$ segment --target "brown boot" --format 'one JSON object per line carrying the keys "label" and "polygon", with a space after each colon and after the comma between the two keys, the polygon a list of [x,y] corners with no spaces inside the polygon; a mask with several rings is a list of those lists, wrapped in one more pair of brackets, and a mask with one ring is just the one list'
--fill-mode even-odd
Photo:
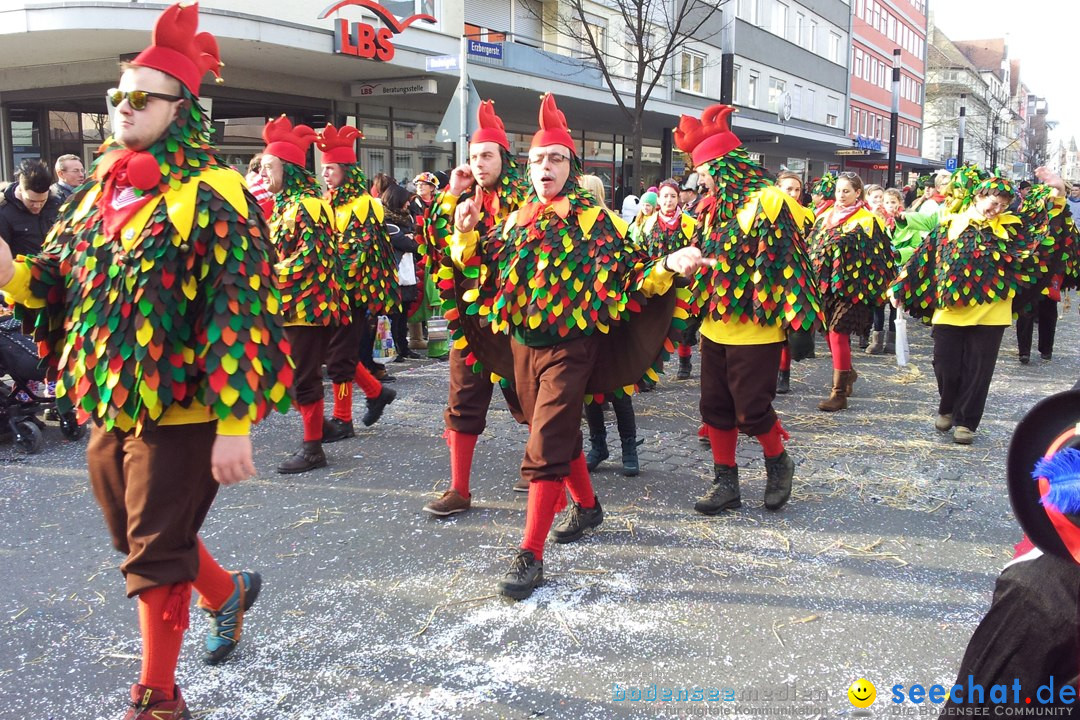
{"label": "brown boot", "polygon": [[818,404],[819,411],[832,412],[847,408],[847,397],[845,392],[847,385],[847,376],[850,371],[833,370],[833,385],[830,397]]}
{"label": "brown boot", "polygon": [[855,382],[858,378],[857,372],[853,368],[848,371],[841,371],[845,373],[844,390],[845,397],[851,397],[853,392],[853,387]]}

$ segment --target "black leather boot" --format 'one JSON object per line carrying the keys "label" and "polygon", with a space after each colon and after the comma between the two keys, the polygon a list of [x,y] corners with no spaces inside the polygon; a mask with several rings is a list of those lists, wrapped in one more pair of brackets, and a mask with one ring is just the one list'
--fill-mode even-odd
{"label": "black leather boot", "polygon": [[784,506],[790,498],[795,467],[795,463],[785,451],[775,458],[765,458],[765,464],[767,476],[764,498],[766,509],[777,510]]}
{"label": "black leather boot", "polygon": [[278,472],[284,474],[292,474],[305,472],[314,469],[325,467],[328,463],[321,447],[321,441],[305,441],[296,453],[278,466]]}
{"label": "black leather boot", "polygon": [[741,500],[737,466],[714,464],[714,481],[707,492],[696,502],[694,508],[697,512],[708,515],[715,515],[726,509],[732,509],[741,507]]}
{"label": "black leather boot", "polygon": [[629,477],[638,476],[640,468],[639,465],[638,446],[642,444],[645,440],[634,437],[626,437],[621,438],[623,475]]}
{"label": "black leather boot", "polygon": [[591,472],[603,461],[609,458],[609,452],[606,441],[606,434],[602,435],[591,435],[589,437],[590,447],[586,455],[587,469]]}
{"label": "black leather boot", "polygon": [[790,370],[780,370],[778,375],[776,391],[777,394],[788,394],[790,391]]}
{"label": "black leather boot", "polygon": [[676,377],[679,380],[685,380],[690,378],[692,371],[692,358],[688,356],[686,357],[679,357],[679,368]]}
{"label": "black leather boot", "polygon": [[352,421],[344,421],[334,417],[324,419],[322,443],[331,443],[346,439],[355,437],[355,429]]}
{"label": "black leather boot", "polygon": [[379,395],[374,398],[367,399],[367,410],[362,419],[363,424],[369,427],[379,420],[386,406],[393,402],[396,397],[396,391],[389,388],[383,387]]}

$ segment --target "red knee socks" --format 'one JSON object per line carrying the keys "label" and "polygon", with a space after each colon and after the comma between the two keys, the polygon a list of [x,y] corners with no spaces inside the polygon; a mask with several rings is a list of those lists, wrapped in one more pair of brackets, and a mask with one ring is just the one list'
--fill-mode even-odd
{"label": "red knee socks", "polygon": [[537,560],[542,560],[544,545],[560,505],[565,505],[565,484],[563,478],[549,480],[547,479],[532,481],[530,485],[524,537],[521,548],[532,552]]}
{"label": "red knee socks", "polygon": [[790,349],[786,342],[784,344],[781,351],[780,368],[781,371],[790,371],[792,359]]}
{"label": "red knee socks", "polygon": [[333,417],[344,422],[352,422],[352,382],[334,383],[334,402]]}
{"label": "red knee socks", "polygon": [[321,398],[315,402],[305,405],[301,405],[298,407],[303,423],[304,442],[312,442],[321,441],[323,436],[323,424],[324,400]]}
{"label": "red knee socks", "polygon": [[782,426],[778,418],[774,425],[770,430],[763,434],[756,436],[763,448],[765,458],[772,458],[777,457],[785,451],[784,441],[789,439],[790,435]]}
{"label": "red knee socks", "polygon": [[382,389],[382,385],[362,364],[358,364],[356,369],[355,378],[356,384],[360,387],[366,398],[371,399],[378,397],[381,393]]}
{"label": "red knee socks", "polygon": [[[161,691],[172,699],[175,685],[175,673],[184,633],[190,596],[190,583],[178,583],[173,585],[159,586],[142,591],[138,596],[138,612],[143,648],[139,684]],[[178,618],[182,608],[183,617]]]}
{"label": "red knee socks", "polygon": [[231,574],[222,568],[210,554],[200,538],[198,538],[199,567],[198,572],[193,584],[195,589],[201,597],[199,606],[215,610],[220,608],[224,605],[235,590],[235,583]]}
{"label": "red knee socks", "polygon": [[834,370],[847,371],[852,370],[850,340],[850,334],[841,334],[830,331],[827,334],[828,342],[832,356],[832,362]]}
{"label": "red knee socks", "polygon": [[478,436],[459,432],[448,429],[445,434],[450,453],[451,475],[451,487],[465,498],[470,497],[470,485],[471,467]]}
{"label": "red knee socks", "polygon": [[726,429],[722,430],[706,424],[707,431],[715,465],[736,466],[735,454],[738,437],[738,432],[737,428]]}
{"label": "red knee socks", "polygon": [[678,356],[681,358],[688,358],[692,356],[692,346],[683,343],[679,343],[677,350]]}
{"label": "red knee socks", "polygon": [[591,508],[595,506],[596,497],[590,478],[584,453],[580,453],[570,464],[570,474],[566,479],[566,485],[573,501],[584,508]]}

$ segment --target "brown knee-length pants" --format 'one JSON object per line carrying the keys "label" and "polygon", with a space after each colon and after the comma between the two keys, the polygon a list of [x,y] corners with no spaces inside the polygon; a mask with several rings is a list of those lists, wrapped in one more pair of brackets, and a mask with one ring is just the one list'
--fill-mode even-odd
{"label": "brown knee-length pants", "polygon": [[588,336],[544,347],[530,347],[514,341],[512,345],[514,364],[515,388],[525,417],[530,426],[530,433],[521,467],[521,476],[528,481],[565,477],[569,475],[571,461],[582,452],[581,421],[586,385],[594,365],[598,349],[597,343]]}
{"label": "brown knee-length pants", "polygon": [[701,350],[701,389],[700,412],[705,423],[722,430],[737,428],[746,435],[757,436],[770,430],[775,424],[777,417],[772,405],[775,395],[783,342],[755,345],[729,345],[716,343],[703,336]]}
{"label": "brown knee-length pants", "polygon": [[87,460],[92,489],[101,509],[115,548],[128,556],[120,567],[126,579],[126,590],[129,598],[148,588],[195,580],[198,570],[197,535],[219,488],[211,473],[211,451],[216,435],[217,422],[146,428],[138,437],[133,431],[107,430],[93,425],[87,448]]}

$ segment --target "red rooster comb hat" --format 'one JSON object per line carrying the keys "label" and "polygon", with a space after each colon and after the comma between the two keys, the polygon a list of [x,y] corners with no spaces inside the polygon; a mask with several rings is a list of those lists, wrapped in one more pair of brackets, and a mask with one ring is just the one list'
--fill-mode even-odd
{"label": "red rooster comb hat", "polygon": [[312,128],[304,124],[293,126],[287,116],[283,115],[278,118],[269,121],[264,127],[262,135],[266,145],[264,153],[269,154],[302,167],[306,165],[306,153],[311,144],[316,140],[317,134]]}
{"label": "red rooster comb hat", "polygon": [[339,129],[328,123],[325,128],[317,135],[316,145],[323,154],[323,163],[353,164],[357,162],[355,143],[357,139],[362,139],[363,135],[357,128],[346,125]]}
{"label": "red rooster comb hat", "polygon": [[478,128],[472,135],[469,142],[474,143],[494,142],[506,150],[510,151],[510,146],[503,122],[494,111],[494,100],[485,100],[480,105],[478,112]]}
{"label": "red rooster comb hat", "polygon": [[551,145],[562,145],[570,149],[572,153],[576,152],[574,141],[567,126],[564,113],[558,109],[553,94],[545,93],[542,99],[539,116],[540,129],[534,135],[530,147],[539,147]]}
{"label": "red rooster comb hat", "polygon": [[218,83],[222,82],[220,72],[221,64],[217,41],[214,36],[207,32],[197,33],[198,21],[198,4],[184,5],[178,3],[167,8],[159,17],[152,32],[151,45],[144,50],[132,61],[132,65],[156,69],[178,79],[197,98],[202,78],[207,71],[214,72]]}
{"label": "red rooster comb hat", "polygon": [[678,128],[674,132],[674,140],[677,148],[690,155],[694,167],[724,156],[742,143],[730,129],[728,119],[734,108],[728,105],[716,104],[705,109],[700,120],[686,115],[681,116]]}

